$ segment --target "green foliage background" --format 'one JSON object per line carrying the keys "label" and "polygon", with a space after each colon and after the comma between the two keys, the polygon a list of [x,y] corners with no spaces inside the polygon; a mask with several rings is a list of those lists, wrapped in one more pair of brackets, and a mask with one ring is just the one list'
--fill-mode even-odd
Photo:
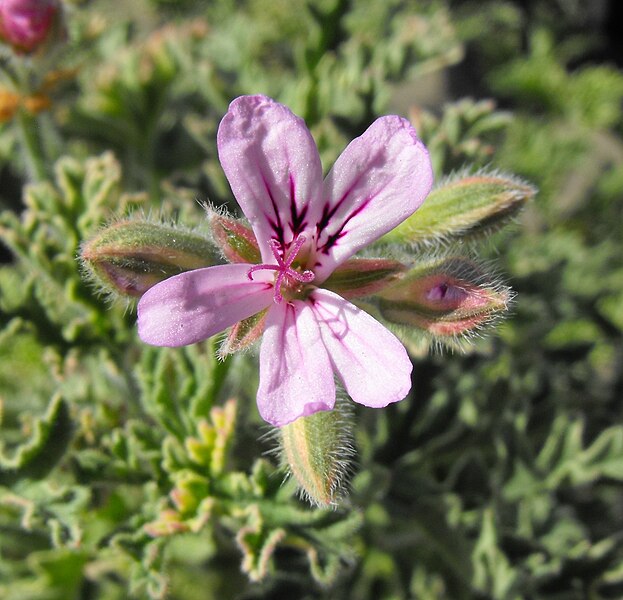
{"label": "green foliage background", "polygon": [[[0,597],[10,600],[165,598],[184,600],[233,598],[476,599],[602,599],[623,597],[623,118],[623,76],[613,64],[595,59],[607,44],[595,12],[576,2],[462,2],[447,0],[250,0],[101,2],[68,4],[70,39],[55,68],[75,69],[75,76],[54,88],[52,110],[35,117],[40,145],[46,153],[43,173],[32,170],[15,121],[0,128],[0,231],[4,261],[0,273]],[[197,200],[236,208],[216,157],[215,132],[231,98],[248,93],[265,93],[286,104],[308,121],[327,168],[346,144],[378,115],[397,111],[409,116],[430,148],[438,180],[459,169],[489,166],[524,177],[541,190],[511,231],[497,233],[484,249],[518,294],[511,317],[466,354],[425,354],[416,357],[412,397],[381,412],[355,408],[357,463],[350,496],[336,511],[313,509],[300,500],[269,451],[273,446],[255,410],[256,360],[250,353],[218,362],[212,342],[175,350],[147,348],[136,339],[133,306],[109,302],[82,278],[77,257],[80,245],[114,217],[139,211],[202,230],[204,217]]]}

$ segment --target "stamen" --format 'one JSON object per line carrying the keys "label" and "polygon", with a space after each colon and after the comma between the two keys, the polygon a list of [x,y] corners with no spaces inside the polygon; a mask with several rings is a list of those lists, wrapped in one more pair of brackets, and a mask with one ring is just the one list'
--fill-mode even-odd
{"label": "stamen", "polygon": [[264,264],[258,264],[260,265],[255,265],[250,268],[247,273],[248,278],[253,281],[252,273],[259,270],[270,270],[281,271],[281,267],[272,265]]}
{"label": "stamen", "polygon": [[291,267],[299,251],[306,241],[306,237],[301,233],[294,241],[286,257],[278,240],[271,239],[268,243],[278,265],[263,264],[255,265],[248,270],[247,275],[250,280],[254,280],[252,275],[255,271],[262,270],[272,270],[278,272],[274,285],[274,301],[279,304],[283,299],[281,288],[284,282],[287,284],[288,280],[293,280],[302,283],[310,283],[315,277],[314,273],[310,270],[306,270],[302,272],[296,270]]}

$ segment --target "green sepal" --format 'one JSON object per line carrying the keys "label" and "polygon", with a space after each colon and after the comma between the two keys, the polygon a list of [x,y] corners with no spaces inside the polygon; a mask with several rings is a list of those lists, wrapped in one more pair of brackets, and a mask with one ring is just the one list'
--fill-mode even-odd
{"label": "green sepal", "polygon": [[240,221],[215,212],[210,212],[210,223],[214,239],[227,261],[231,263],[243,263],[256,264],[261,262],[261,254],[254,234],[252,230]]}
{"label": "green sepal", "polygon": [[155,284],[167,278],[182,272],[210,266],[218,262],[217,254],[210,241],[203,236],[168,224],[156,223],[134,219],[113,223],[81,247],[81,259],[88,273],[98,282],[105,291],[131,297],[139,297]]}
{"label": "green sepal", "polygon": [[262,334],[264,330],[264,324],[268,309],[265,309],[252,316],[242,320],[232,326],[227,337],[219,349],[219,356],[224,359],[228,355],[246,349],[254,343]]}
{"label": "green sepal", "polygon": [[458,239],[469,239],[475,237],[480,237],[499,229],[516,216],[537,191],[534,187],[514,177],[493,174],[481,173],[470,176],[450,180],[433,190],[419,209],[409,218],[404,221],[382,238],[380,242],[395,243],[406,243],[419,246],[435,243],[443,243]]}
{"label": "green sepal", "polygon": [[405,265],[397,261],[385,259],[359,259],[355,258],[347,261],[338,267],[324,283],[323,287],[331,290],[347,299],[370,295],[395,282],[406,269]]}

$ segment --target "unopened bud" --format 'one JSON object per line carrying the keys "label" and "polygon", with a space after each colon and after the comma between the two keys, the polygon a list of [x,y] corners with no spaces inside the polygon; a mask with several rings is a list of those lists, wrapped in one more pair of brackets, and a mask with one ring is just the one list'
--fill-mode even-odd
{"label": "unopened bud", "polygon": [[500,228],[517,215],[524,206],[536,193],[535,188],[515,178],[498,175],[478,174],[451,181],[435,189],[430,193],[425,202],[414,214],[385,236],[382,240],[420,245],[424,245],[485,235]]}
{"label": "unopened bud", "polygon": [[449,257],[440,259],[413,269],[395,285],[379,294],[379,309],[382,317],[393,323],[413,326],[440,338],[465,336],[489,324],[506,311],[512,298],[511,290],[501,284],[476,263],[461,257]]}
{"label": "unopened bud", "polygon": [[116,223],[106,228],[82,247],[81,256],[84,265],[88,272],[102,287],[104,291],[131,297],[139,297],[155,284],[167,278],[185,271],[211,266],[217,263],[215,250],[205,237],[167,225],[135,220],[129,220]]}
{"label": "unopened bud", "polygon": [[29,54],[55,39],[59,40],[64,39],[66,34],[62,20],[62,8],[59,0],[0,0],[0,39],[12,47],[16,52]]}
{"label": "unopened bud", "polygon": [[302,417],[280,429],[282,460],[298,484],[303,495],[311,502],[322,507],[335,506],[344,492],[345,480],[350,473],[351,463],[354,453],[352,442],[352,410],[349,403],[338,400],[334,409],[329,411],[320,411],[309,416]]}

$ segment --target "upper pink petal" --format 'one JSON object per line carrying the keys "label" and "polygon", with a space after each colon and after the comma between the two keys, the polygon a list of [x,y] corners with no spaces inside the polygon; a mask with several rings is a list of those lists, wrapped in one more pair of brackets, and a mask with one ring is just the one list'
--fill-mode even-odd
{"label": "upper pink petal", "polygon": [[265,330],[260,352],[260,382],[257,397],[258,408],[263,419],[276,426],[283,426],[302,416],[306,416],[321,410],[331,410],[335,402],[335,386],[332,367],[321,338],[317,322],[308,303],[303,301],[296,300],[274,305],[268,311]]}
{"label": "upper pink petal", "polygon": [[318,219],[322,189],[322,169],[316,145],[303,120],[295,115],[285,106],[267,97],[258,95],[240,97],[233,101],[220,124],[217,136],[219,158],[234,195],[253,228],[261,248],[263,262],[275,263],[273,255],[267,244],[271,237],[286,245],[307,228],[313,228]]}
{"label": "upper pink petal", "polygon": [[360,137],[353,140],[342,153],[325,179],[322,216],[318,223],[318,234],[315,272],[317,282],[321,282],[339,265],[360,249],[382,236],[408,217],[421,205],[432,187],[433,179],[432,167],[427,150],[408,121],[397,116],[388,116],[377,119]]}
{"label": "upper pink petal", "polygon": [[185,272],[165,280],[151,288],[141,297],[138,306],[138,333],[142,341],[151,345],[176,347],[191,344],[205,339],[248,317],[259,312],[271,304],[273,297],[273,275],[267,271],[255,273],[252,281],[246,276],[251,265],[236,264],[216,266]]}
{"label": "upper pink petal", "polygon": [[321,336],[335,370],[349,395],[355,402],[371,407],[379,408],[403,399],[408,393],[411,387],[412,364],[406,351],[401,343],[390,331],[369,315],[334,293],[327,290],[317,289],[310,295],[309,300],[320,329]]}

